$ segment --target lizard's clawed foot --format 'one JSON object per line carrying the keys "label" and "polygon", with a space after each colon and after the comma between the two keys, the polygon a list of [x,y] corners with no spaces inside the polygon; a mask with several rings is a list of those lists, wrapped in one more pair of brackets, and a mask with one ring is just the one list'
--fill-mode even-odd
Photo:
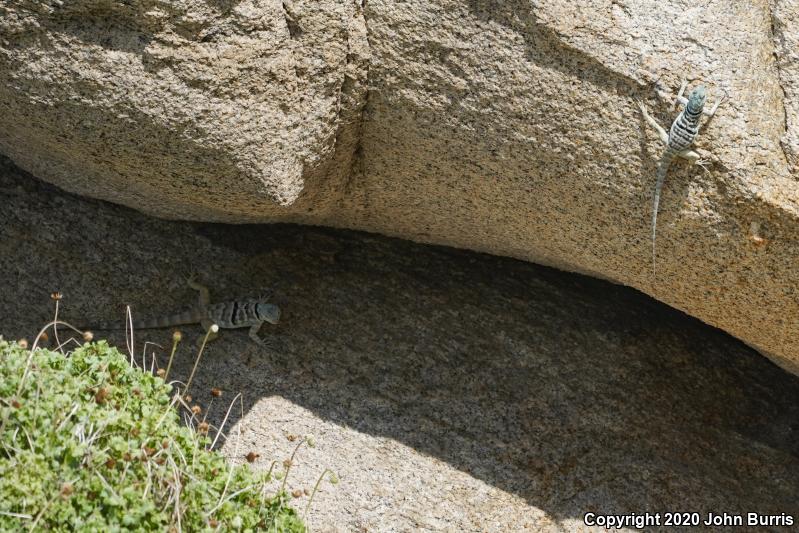
{"label": "lizard's clawed foot", "polygon": [[680,104],[685,105],[687,100],[684,96],[685,89],[687,88],[688,84],[687,80],[683,79],[681,83],[681,86],[677,95],[674,102],[675,106]]}
{"label": "lizard's clawed foot", "polygon": [[269,287],[259,287],[258,299],[263,301],[267,301],[271,300],[275,292],[273,288]]}
{"label": "lizard's clawed foot", "polygon": [[727,89],[722,89],[724,92],[724,94],[720,100],[715,103],[710,111],[705,111],[704,114],[710,117],[714,116],[714,115],[718,108],[722,104],[730,98],[726,90]]}
{"label": "lizard's clawed foot", "polygon": [[704,159],[699,159],[694,162],[694,164],[699,166],[700,167],[707,173],[709,173],[709,167],[712,163],[712,161]]}
{"label": "lizard's clawed foot", "polygon": [[286,339],[279,339],[273,336],[268,339],[264,339],[259,337],[256,343],[262,348],[271,352],[276,353],[283,353],[290,351],[291,345]]}

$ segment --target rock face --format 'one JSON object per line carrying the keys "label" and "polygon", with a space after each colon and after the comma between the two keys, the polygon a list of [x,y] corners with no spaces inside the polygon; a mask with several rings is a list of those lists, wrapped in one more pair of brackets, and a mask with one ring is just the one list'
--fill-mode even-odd
{"label": "rock face", "polygon": [[[272,286],[283,311],[281,323],[260,332],[275,348],[266,351],[249,340],[246,331],[225,330],[203,353],[190,392],[213,427],[221,426],[231,401],[241,392],[244,406],[235,403],[225,428],[225,452],[241,463],[249,452],[259,455],[252,468],[282,470],[302,435],[313,434],[318,445],[299,449],[286,486],[289,492],[311,490],[326,467],[340,475],[338,486],[323,482],[311,506],[310,523],[315,532],[389,531],[542,532],[608,531],[583,526],[584,513],[636,513],[674,510],[799,516],[799,378],[779,368],[736,339],[626,287],[515,260],[333,229],[292,225],[238,226],[158,220],[119,206],[74,197],[23,174],[0,158],[0,202],[5,216],[0,231],[0,335],[32,338],[54,316],[49,292],[61,290],[59,317],[69,321],[123,318],[125,303],[141,318],[179,310],[197,300],[180,275],[192,265],[210,286],[213,300],[251,294],[255,287]],[[162,369],[169,359],[172,331],[136,330],[135,361],[151,366],[154,352]],[[193,372],[200,327],[186,326],[169,377],[185,383]],[[791,531],[790,527],[744,527],[740,531]],[[118,330],[110,340],[125,351],[125,333]],[[292,503],[301,513],[309,499],[303,494]],[[266,486],[270,494],[280,489],[280,479]],[[646,528],[642,530],[674,533],[678,528]],[[214,386],[224,391],[220,399],[208,394]],[[59,339],[71,348],[68,332]]]}
{"label": "rock face", "polygon": [[39,176],[74,191],[129,205],[161,216],[234,221],[258,218],[259,213],[281,213],[305,191],[308,204],[322,208],[330,189],[340,189],[349,173],[365,91],[366,28],[354,4],[331,1],[288,2],[144,1],[131,2],[54,0],[47,2],[21,2],[0,7],[0,50],[2,135],[0,149]]}
{"label": "rock face", "polygon": [[[235,3],[202,1],[114,3],[105,1],[52,2],[0,6],[0,150],[33,174],[73,192],[118,202],[161,217],[230,222],[290,221],[354,228],[511,256],[609,279],[636,288],[739,337],[795,372],[799,370],[798,287],[799,187],[796,180],[799,139],[799,60],[796,56],[799,8],[795,1],[756,2],[715,8],[688,2],[586,0],[538,3],[488,0],[383,2],[285,1]],[[678,163],[670,170],[660,203],[657,277],[651,271],[650,223],[655,166],[663,147],[642,119],[634,101],[641,98],[665,128],[676,115],[671,99],[682,78],[708,86],[711,102],[727,93],[731,97],[699,135],[698,148],[712,160],[708,171]]]}

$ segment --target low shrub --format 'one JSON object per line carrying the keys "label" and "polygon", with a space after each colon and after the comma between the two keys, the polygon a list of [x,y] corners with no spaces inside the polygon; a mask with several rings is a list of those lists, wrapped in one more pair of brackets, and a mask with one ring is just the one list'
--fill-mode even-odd
{"label": "low shrub", "polygon": [[67,355],[41,349],[31,352],[0,338],[0,530],[43,529],[62,531],[117,531],[121,530],[190,531],[235,530],[306,531],[284,492],[267,496],[266,486],[271,474],[255,474],[246,466],[230,466],[221,454],[210,449],[210,438],[180,423],[174,392],[161,378],[130,366],[126,357],[103,342],[86,344]]}

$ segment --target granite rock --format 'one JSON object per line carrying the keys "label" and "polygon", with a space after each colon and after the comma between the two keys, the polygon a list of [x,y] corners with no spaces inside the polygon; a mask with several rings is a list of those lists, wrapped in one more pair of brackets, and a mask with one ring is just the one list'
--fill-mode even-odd
{"label": "granite rock", "polygon": [[[799,371],[799,338],[796,258],[799,253],[799,186],[797,182],[797,21],[799,7],[794,0],[749,3],[580,0],[547,2],[479,0],[219,2],[197,0],[128,2],[47,0],[0,5],[0,151],[37,176],[75,193],[117,202],[160,217],[221,222],[297,222],[365,230],[422,242],[443,244],[518,258],[611,280],[638,289],[742,339],[793,372]],[[642,120],[634,101],[641,98],[664,127],[677,115],[671,100],[682,79],[707,85],[711,102],[727,93],[730,97],[698,138],[698,149],[712,161],[708,171],[678,163],[669,171],[660,206],[657,277],[651,271],[650,225],[655,166],[663,147]]]}

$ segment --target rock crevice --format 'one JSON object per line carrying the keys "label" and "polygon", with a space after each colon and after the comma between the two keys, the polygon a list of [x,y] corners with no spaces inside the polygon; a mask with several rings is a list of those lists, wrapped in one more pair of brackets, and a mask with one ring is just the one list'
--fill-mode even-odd
{"label": "rock crevice", "polygon": [[[799,327],[783,317],[798,316],[799,194],[796,172],[799,112],[799,59],[797,55],[799,8],[794,0],[718,6],[687,2],[581,0],[543,3],[449,0],[396,2],[315,0],[218,2],[194,0],[124,4],[88,1],[19,2],[0,6],[0,151],[40,178],[77,193],[124,204],[161,217],[234,223],[288,221],[350,228],[505,255],[602,277],[633,286],[757,346],[787,368],[799,369]],[[703,129],[696,146],[715,161],[708,171],[678,163],[671,169],[664,187],[658,228],[659,276],[652,278],[649,234],[655,166],[663,146],[645,127],[634,101],[643,99],[666,128],[677,113],[670,102],[682,79],[707,85],[713,99],[726,92],[732,97]]]}

